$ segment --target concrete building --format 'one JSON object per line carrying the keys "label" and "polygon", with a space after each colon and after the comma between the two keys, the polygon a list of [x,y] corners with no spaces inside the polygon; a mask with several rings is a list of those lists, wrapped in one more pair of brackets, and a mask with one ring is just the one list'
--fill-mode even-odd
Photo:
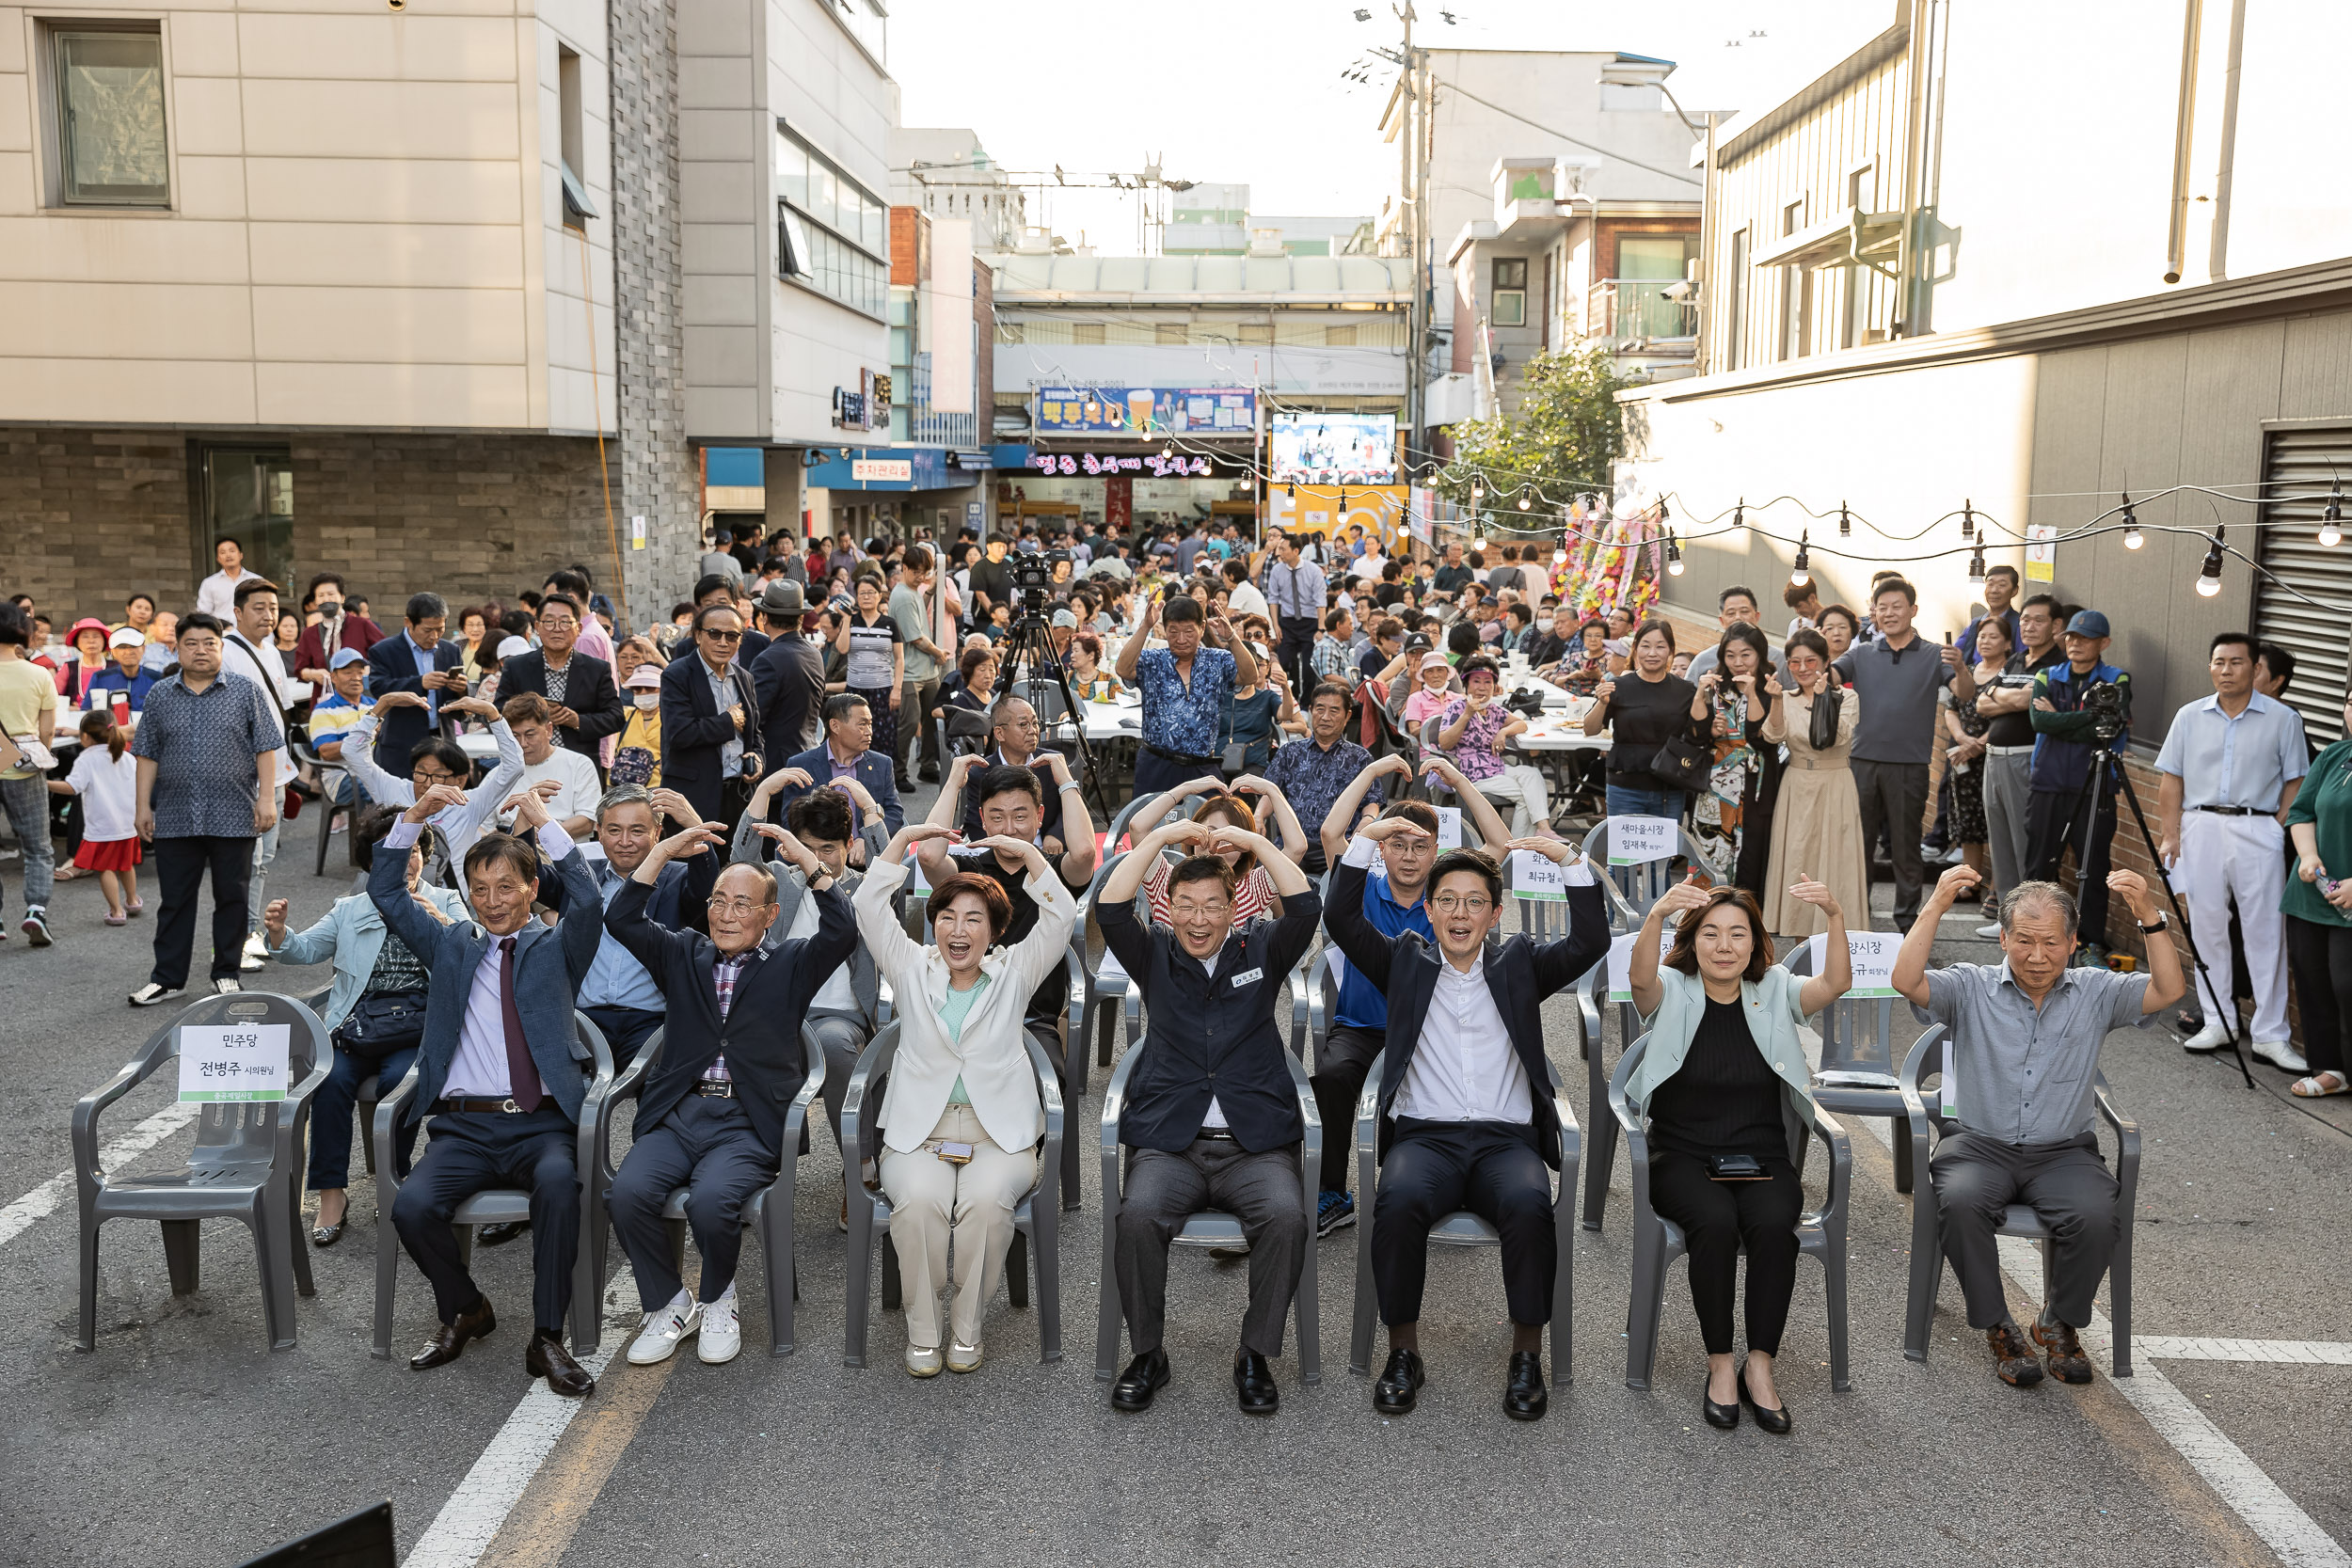
{"label": "concrete building", "polygon": [[1026,227],[1027,194],[988,153],[975,132],[967,128],[916,128],[894,126],[889,137],[890,198],[893,205],[918,210],[935,218],[958,218],[972,224],[974,249],[983,252],[1017,249]]}
{"label": "concrete building", "polygon": [[1161,251],[1165,256],[1269,257],[1321,257],[1369,253],[1372,248],[1371,218],[1357,216],[1285,216],[1252,213],[1249,184],[1204,182],[1171,196],[1168,221],[1161,232]]}

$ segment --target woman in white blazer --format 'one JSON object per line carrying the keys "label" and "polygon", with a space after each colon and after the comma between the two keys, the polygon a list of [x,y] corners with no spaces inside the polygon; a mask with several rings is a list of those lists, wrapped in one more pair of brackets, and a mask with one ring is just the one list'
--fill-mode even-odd
{"label": "woman in white blazer", "polygon": [[979,842],[1027,863],[1026,893],[1038,903],[1038,923],[1027,937],[1009,950],[995,945],[1013,916],[1004,887],[992,878],[961,873],[945,879],[930,892],[925,911],[935,941],[923,946],[907,938],[891,904],[907,877],[907,848],[922,839],[953,836],[948,828],[911,823],[896,835],[852,897],[860,930],[896,997],[901,1034],[882,1110],[881,1180],[893,1210],[890,1227],[904,1279],[908,1371],[918,1377],[934,1376],[943,1365],[937,1292],[948,1277],[952,1237],[954,1297],[945,1367],[964,1373],[980,1366],[982,1315],[997,1286],[1014,1230],[1014,1209],[1035,1181],[1044,1117],[1023,1031],[1027,1001],[1041,978],[1063,960],[1077,914],[1076,900],[1034,845],[1001,836]]}

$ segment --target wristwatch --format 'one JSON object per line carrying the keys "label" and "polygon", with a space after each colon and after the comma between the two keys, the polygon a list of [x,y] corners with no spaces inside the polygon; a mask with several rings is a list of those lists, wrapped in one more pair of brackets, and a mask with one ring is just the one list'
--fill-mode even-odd
{"label": "wristwatch", "polygon": [[2152,924],[2141,924],[2137,927],[2144,934],[2153,934],[2166,930],[2169,926],[2169,914],[2160,911]]}

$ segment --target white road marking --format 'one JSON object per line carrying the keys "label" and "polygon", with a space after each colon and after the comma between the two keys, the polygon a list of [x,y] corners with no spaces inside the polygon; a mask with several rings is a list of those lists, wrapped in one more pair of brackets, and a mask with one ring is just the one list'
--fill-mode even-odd
{"label": "white road marking", "polygon": [[[137,1124],[130,1132],[100,1150],[99,1164],[102,1170],[130,1162],[195,1120],[202,1109],[201,1104],[175,1102]],[[0,1209],[0,1245],[6,1244],[40,1220],[52,1214],[75,1193],[75,1173],[69,1168]]]}
{"label": "white road marking", "polygon": [[[536,1380],[405,1560],[405,1568],[474,1568],[585,1401],[559,1396]],[[641,1321],[631,1270],[624,1265],[611,1281],[602,1303],[602,1332],[598,1351],[580,1360],[584,1370],[597,1378]]]}
{"label": "white road marking", "polygon": [[2135,1354],[2169,1359],[2253,1363],[2352,1366],[2352,1343],[2158,1336],[2134,1336]]}

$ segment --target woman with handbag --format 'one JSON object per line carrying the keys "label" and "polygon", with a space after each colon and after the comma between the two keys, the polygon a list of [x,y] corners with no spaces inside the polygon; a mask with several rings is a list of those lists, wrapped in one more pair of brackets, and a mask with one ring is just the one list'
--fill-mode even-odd
{"label": "woman with handbag", "polygon": [[1612,816],[1633,815],[1679,818],[1690,792],[1704,784],[1712,753],[1695,738],[1692,712],[1697,688],[1669,671],[1676,652],[1673,627],[1661,619],[1644,623],[1631,636],[1631,666],[1621,675],[1600,682],[1582,721],[1583,734],[1596,736],[1608,724],[1613,738],[1606,767],[1607,811]]}
{"label": "woman with handbag", "polygon": [[1753,625],[1736,624],[1725,629],[1718,649],[1718,662],[1701,677],[1692,707],[1692,721],[1706,725],[1710,738],[1712,765],[1692,811],[1692,832],[1715,880],[1739,886],[1760,897],[1765,891],[1772,824],[1782,770],[1778,745],[1765,741],[1765,725],[1782,690],[1764,632]]}
{"label": "woman with handbag", "polygon": [[[321,1249],[339,1242],[346,1227],[351,1120],[360,1084],[373,1074],[387,1094],[407,1074],[422,1039],[428,973],[415,954],[388,929],[366,892],[341,898],[321,919],[300,933],[288,934],[286,899],[272,900],[263,911],[264,934],[273,960],[304,965],[333,959],[334,977],[322,1016],[334,1044],[334,1061],[312,1102],[308,1185],[318,1196],[318,1214],[311,1240]],[[457,891],[422,882],[424,865],[442,850],[431,827],[408,852],[405,882],[412,897],[444,926],[468,917],[462,896]],[[413,1127],[403,1139],[395,1160],[404,1177],[414,1138]]]}
{"label": "woman with handbag", "polygon": [[1857,693],[1841,688],[1831,665],[1828,641],[1818,629],[1804,629],[1791,636],[1784,650],[1788,683],[1766,720],[1762,736],[1769,744],[1786,743],[1788,755],[1772,816],[1770,857],[1761,908],[1767,931],[1804,938],[1826,928],[1820,907],[1785,893],[1801,870],[1830,888],[1834,902],[1842,909],[1867,911],[1867,864],[1856,787],[1848,760],[1861,705]]}

